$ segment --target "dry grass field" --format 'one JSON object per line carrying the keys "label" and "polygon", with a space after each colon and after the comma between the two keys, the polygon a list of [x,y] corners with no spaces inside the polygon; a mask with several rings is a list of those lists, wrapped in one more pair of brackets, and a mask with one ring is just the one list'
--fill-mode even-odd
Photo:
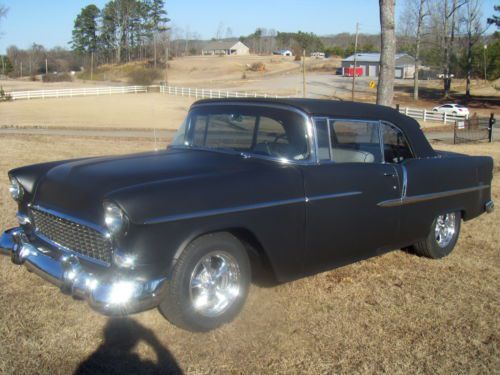
{"label": "dry grass field", "polygon": [[[128,319],[112,319],[95,314],[83,303],[63,295],[54,287],[20,267],[13,266],[8,258],[0,257],[0,374],[95,374],[166,373],[170,370],[190,374],[368,374],[376,373],[407,374],[498,374],[500,367],[500,215],[499,210],[464,224],[459,242],[451,256],[436,262],[399,251],[290,283],[268,288],[253,286],[245,308],[235,322],[210,333],[194,334],[173,327],[155,310],[133,316]],[[15,206],[8,193],[6,172],[11,168],[25,164],[87,155],[116,154],[152,149],[151,143],[137,140],[114,140],[87,138],[25,136],[0,136],[0,229],[15,225]],[[467,153],[493,155],[497,166],[493,184],[494,200],[500,202],[500,143],[445,147],[450,150]]]}
{"label": "dry grass field", "polygon": [[134,129],[177,129],[186,115],[190,105],[194,102],[194,98],[166,95],[154,93],[146,94],[131,94],[64,98],[54,99],[22,100],[4,103],[0,103],[0,127],[44,127],[67,128]]}

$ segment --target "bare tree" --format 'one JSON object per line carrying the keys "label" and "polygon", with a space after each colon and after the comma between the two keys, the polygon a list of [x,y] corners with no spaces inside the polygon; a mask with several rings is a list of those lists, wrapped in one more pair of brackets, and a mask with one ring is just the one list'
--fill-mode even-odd
{"label": "bare tree", "polygon": [[453,54],[453,50],[455,38],[455,33],[457,25],[457,19],[456,15],[461,7],[465,4],[467,0],[439,0],[437,8],[439,9],[440,21],[442,24],[442,38],[443,60],[443,83],[444,97],[448,99],[450,91],[452,79],[451,64],[451,57]]}
{"label": "bare tree", "polygon": [[471,81],[473,57],[473,48],[480,39],[482,35],[486,31],[486,27],[483,27],[481,20],[481,13],[480,9],[481,5],[480,0],[467,0],[465,7],[464,22],[466,30],[467,47],[466,48],[467,61],[466,66],[466,97],[470,98]]}
{"label": "bare tree", "polygon": [[400,24],[403,24],[404,30],[404,35],[408,36],[411,35],[413,40],[415,58],[414,71],[414,90],[413,94],[414,100],[418,100],[419,94],[419,80],[420,58],[420,53],[423,30],[425,25],[425,18],[430,15],[428,7],[428,0],[406,0],[406,7],[403,15],[406,19],[402,19]]}
{"label": "bare tree", "polygon": [[419,0],[418,5],[417,19],[417,23],[415,39],[415,64],[414,71],[415,69],[414,76],[414,100],[418,100],[419,94],[419,83],[420,53],[420,49],[422,29],[424,24],[425,17],[429,15],[428,9],[425,9],[427,0]]}
{"label": "bare tree", "polygon": [[[1,25],[2,19],[5,18],[8,12],[8,8],[5,6],[0,4],[0,27]],[[0,36],[2,35],[0,31]]]}
{"label": "bare tree", "polygon": [[377,104],[381,105],[390,106],[392,105],[394,90],[395,66],[395,49],[396,45],[395,30],[395,0],[379,0],[381,29],[381,52],[380,71],[377,92]]}
{"label": "bare tree", "polygon": [[220,41],[223,37],[224,29],[224,23],[221,21],[218,26],[216,33],[216,40]]}

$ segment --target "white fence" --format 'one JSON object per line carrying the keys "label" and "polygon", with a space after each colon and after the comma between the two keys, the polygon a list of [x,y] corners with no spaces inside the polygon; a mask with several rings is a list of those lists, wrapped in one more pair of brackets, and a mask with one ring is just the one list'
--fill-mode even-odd
{"label": "white fence", "polygon": [[431,110],[421,109],[417,109],[405,107],[400,107],[399,112],[416,119],[421,119],[424,121],[430,121],[441,122],[445,124],[448,123],[453,123],[453,124],[457,121],[461,121],[468,117],[465,116],[453,115],[442,113],[435,112]]}
{"label": "white fence", "polygon": [[[127,86],[115,87],[111,86],[109,87],[98,87],[67,89],[40,90],[26,91],[18,91],[6,93],[13,100],[57,98],[83,96],[92,96],[133,93],[144,93],[148,92],[148,86]],[[181,87],[160,85],[160,93],[180,96],[193,97],[197,99],[210,98],[249,98],[253,97],[270,98],[286,98],[290,96],[282,96],[265,93],[232,91],[220,89],[212,89]],[[440,113],[429,110],[404,107],[400,107],[399,111],[407,116],[425,121],[432,121],[445,123],[453,123],[464,119],[464,116],[451,115],[444,113]]]}
{"label": "white fence", "polygon": [[270,98],[283,98],[286,96],[281,96],[264,93],[248,92],[241,92],[218,89],[189,88],[184,87],[168,86],[164,85],[160,86],[160,93],[181,96],[191,97],[203,99],[204,98],[249,98],[253,97]]}
{"label": "white fence", "polygon": [[96,87],[86,88],[64,89],[39,90],[27,91],[16,91],[7,93],[11,98],[12,100],[35,99],[58,98],[64,97],[85,96],[93,96],[117,94],[138,93],[144,93],[148,91],[147,86],[132,86],[114,87]]}

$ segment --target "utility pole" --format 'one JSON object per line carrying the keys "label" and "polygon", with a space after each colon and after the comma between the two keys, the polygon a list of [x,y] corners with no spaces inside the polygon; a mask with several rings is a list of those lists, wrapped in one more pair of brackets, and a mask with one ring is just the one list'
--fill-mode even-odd
{"label": "utility pole", "polygon": [[169,61],[169,49],[170,48],[166,47],[166,60],[164,73],[164,77],[165,85],[168,85],[168,73],[167,73]]}
{"label": "utility pole", "polygon": [[93,73],[94,57],[94,53],[92,50],[91,55],[91,62],[90,77],[91,82],[93,79]]}
{"label": "utility pole", "polygon": [[45,73],[47,77],[48,74],[48,62],[46,58],[45,60]]}
{"label": "utility pole", "polygon": [[22,79],[23,75],[23,63],[21,60],[20,65],[20,76]]}
{"label": "utility pole", "polygon": [[154,69],[158,68],[157,67],[157,51],[156,38],[156,34],[157,33],[153,32],[153,40],[154,58]]}
{"label": "utility pole", "polygon": [[352,101],[354,101],[355,91],[355,81],[356,73],[357,51],[358,37],[359,27],[359,23],[356,23],[356,34],[355,38],[354,55],[354,59],[353,63],[354,63],[352,79]]}
{"label": "utility pole", "polygon": [[303,53],[302,71],[303,79],[303,97],[305,98],[307,97],[306,86],[306,72],[305,61],[306,55],[306,51],[304,48]]}

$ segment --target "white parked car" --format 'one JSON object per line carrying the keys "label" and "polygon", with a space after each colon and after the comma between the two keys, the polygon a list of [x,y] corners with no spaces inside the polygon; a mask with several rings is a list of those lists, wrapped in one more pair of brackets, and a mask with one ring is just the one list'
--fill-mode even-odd
{"label": "white parked car", "polygon": [[433,108],[433,111],[436,112],[441,113],[445,113],[449,115],[460,116],[468,117],[469,115],[469,111],[467,107],[457,104],[445,104]]}
{"label": "white parked car", "polygon": [[291,50],[285,49],[281,49],[279,50],[273,51],[273,55],[289,56],[293,56],[293,54]]}

